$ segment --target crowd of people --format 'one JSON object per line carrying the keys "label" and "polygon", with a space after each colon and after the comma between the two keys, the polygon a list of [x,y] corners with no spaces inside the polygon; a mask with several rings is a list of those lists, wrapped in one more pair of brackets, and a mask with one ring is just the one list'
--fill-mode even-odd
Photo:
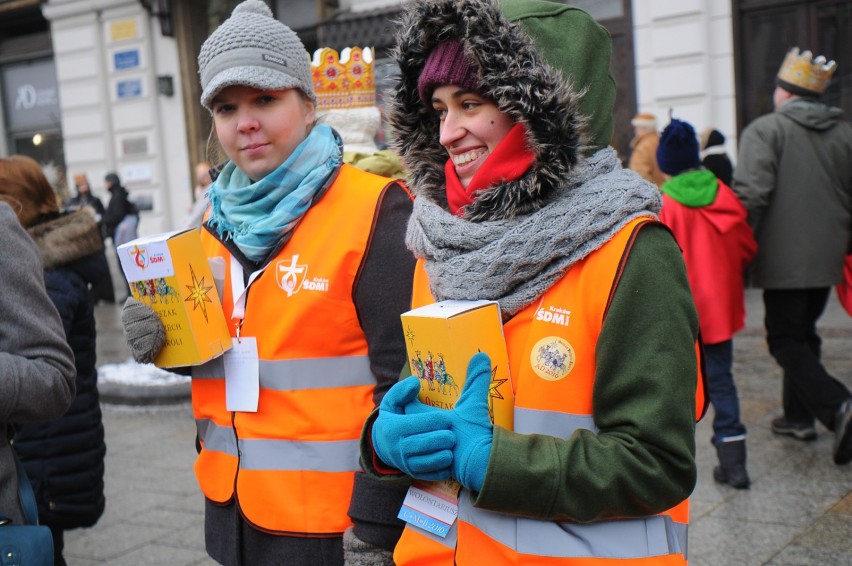
{"label": "crowd of people", "polygon": [[[345,132],[352,119],[321,108],[305,45],[261,0],[244,0],[205,41],[198,56],[202,106],[211,113],[215,140],[225,163],[196,165],[194,200],[182,227],[198,230],[207,259],[221,258],[225,271],[220,297],[234,346],[220,358],[190,368],[198,456],[194,470],[205,501],[205,551],[220,564],[437,565],[621,559],[636,563],[686,564],[689,498],[696,483],[696,423],[712,404],[717,483],[748,490],[746,437],[733,370],[733,337],[745,324],[745,286],[762,288],[768,348],[782,370],[782,414],[770,423],[773,433],[806,442],[817,437],[816,420],[835,435],[831,459],[839,466],[852,462],[852,392],[822,365],[817,324],[832,288],[843,280],[852,232],[852,128],[840,111],[820,101],[836,65],[793,48],[779,69],[773,111],[742,131],[736,163],[726,154],[724,133],[671,116],[662,131],[653,113],[637,113],[627,166],[611,146],[616,88],[610,72],[611,38],[584,10],[543,0],[419,0],[404,6],[392,56],[400,69],[385,109],[393,137],[381,171],[361,163],[380,150]],[[13,332],[0,333],[0,427],[0,521],[22,522],[12,450],[21,460],[37,497],[39,520],[52,531],[55,564],[63,564],[63,531],[95,524],[104,510],[103,465],[106,449],[98,399],[93,305],[116,297],[96,290],[109,279],[105,240],[116,248],[137,236],[139,213],[116,172],[106,174],[107,206],[93,194],[85,173],[74,176],[77,194],[62,206],[35,160],[14,155],[0,160],[0,234],[18,263],[0,301]],[[458,402],[449,411],[419,402],[420,381],[408,365],[400,313],[443,300],[493,300],[499,304],[515,398],[512,430],[491,423],[488,408],[492,361],[482,352],[470,359]],[[409,490],[439,480],[455,487],[441,497],[458,517],[440,534],[397,516]],[[149,306],[127,294],[121,318],[136,361],[150,362],[164,345],[162,324]],[[279,277],[282,266],[298,266],[326,283],[311,288],[286,286]],[[259,393],[255,402],[234,411],[230,396],[248,380]],[[570,311],[570,323],[556,324],[541,313]],[[538,360],[555,351],[562,361],[544,372]]]}

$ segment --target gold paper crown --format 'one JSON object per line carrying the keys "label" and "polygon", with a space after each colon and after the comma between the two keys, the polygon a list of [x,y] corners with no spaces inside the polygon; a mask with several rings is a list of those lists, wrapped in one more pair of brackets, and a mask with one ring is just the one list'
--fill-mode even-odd
{"label": "gold paper crown", "polygon": [[373,65],[373,52],[369,47],[362,50],[360,47],[345,48],[339,56],[336,50],[327,47],[316,50],[311,66],[315,93],[318,101],[318,110],[374,106],[376,101],[375,85]]}
{"label": "gold paper crown", "polygon": [[[821,94],[825,92],[831,77],[836,69],[835,61],[826,62],[826,58],[821,55],[814,58],[812,52],[807,50],[800,54],[798,47],[794,47],[788,52],[778,73],[777,78],[781,82],[781,86],[795,94]],[[797,88],[808,92],[794,92]]]}

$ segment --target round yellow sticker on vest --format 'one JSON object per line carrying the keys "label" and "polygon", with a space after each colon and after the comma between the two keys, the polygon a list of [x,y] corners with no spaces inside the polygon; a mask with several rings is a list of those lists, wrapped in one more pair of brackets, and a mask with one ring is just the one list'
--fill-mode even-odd
{"label": "round yellow sticker on vest", "polygon": [[531,352],[530,361],[533,371],[540,377],[546,380],[555,381],[563,379],[572,371],[575,361],[575,352],[570,343],[560,337],[550,336],[541,339],[536,343]]}

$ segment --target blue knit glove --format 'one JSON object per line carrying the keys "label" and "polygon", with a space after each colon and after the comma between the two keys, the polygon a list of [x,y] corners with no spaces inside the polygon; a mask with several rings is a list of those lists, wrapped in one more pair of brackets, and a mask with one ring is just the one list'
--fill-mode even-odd
{"label": "blue knit glove", "polygon": [[491,362],[487,354],[479,352],[472,357],[467,368],[466,380],[459,399],[451,411],[446,411],[452,418],[451,429],[455,435],[455,445],[453,449],[452,476],[465,487],[473,491],[480,491],[484,482],[487,466],[491,454],[493,428],[488,410],[488,398],[491,379]]}
{"label": "blue knit glove", "polygon": [[449,478],[455,437],[450,428],[450,411],[431,408],[421,403],[417,398],[420,388],[420,380],[414,376],[410,376],[391,387],[380,404],[378,416],[372,427],[372,441],[375,452],[383,462],[400,470],[412,477],[424,480],[440,480]]}

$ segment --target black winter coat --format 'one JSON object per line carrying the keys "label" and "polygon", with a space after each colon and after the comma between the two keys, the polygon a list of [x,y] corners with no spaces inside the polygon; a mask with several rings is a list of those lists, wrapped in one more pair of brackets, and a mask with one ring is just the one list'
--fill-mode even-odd
{"label": "black winter coat", "polygon": [[40,523],[62,529],[93,526],[104,511],[104,459],[106,451],[97,384],[96,355],[96,331],[93,307],[89,297],[89,285],[102,279],[108,271],[100,230],[90,208],[85,209],[38,224],[28,229],[39,249],[44,265],[44,277],[48,294],[60,314],[67,340],[75,355],[77,395],[69,410],[59,419],[20,426],[15,436],[15,446],[32,482],[38,505]]}
{"label": "black winter coat", "polygon": [[128,215],[138,215],[138,210],[134,204],[129,199],[129,195],[125,187],[117,185],[109,189],[111,196],[110,200],[103,215],[103,220],[106,236],[114,240],[116,229],[119,223]]}

